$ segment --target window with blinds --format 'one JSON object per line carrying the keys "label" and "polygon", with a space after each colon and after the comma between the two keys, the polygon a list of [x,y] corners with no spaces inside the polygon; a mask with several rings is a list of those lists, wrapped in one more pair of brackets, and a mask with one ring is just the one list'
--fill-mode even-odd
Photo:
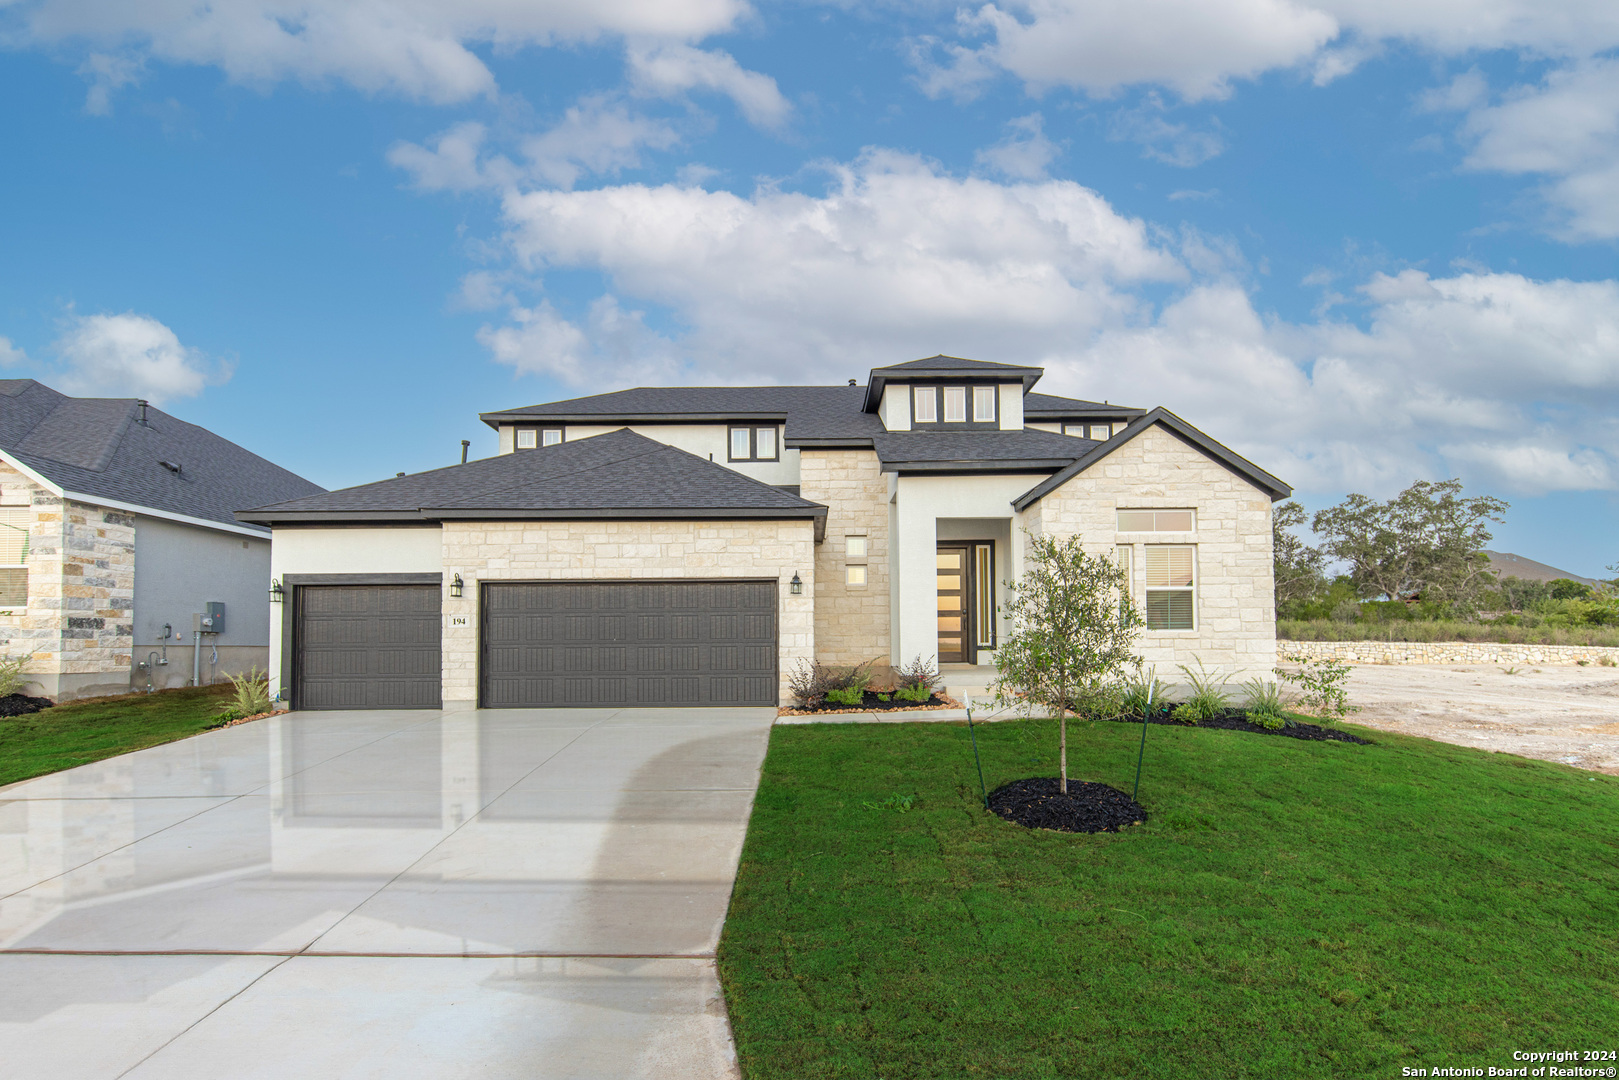
{"label": "window with blinds", "polygon": [[1194,630],[1195,558],[1195,545],[1145,545],[1146,605],[1147,630]]}
{"label": "window with blinds", "polygon": [[34,518],[31,506],[0,506],[0,609],[26,607],[28,598],[28,581],[29,531]]}

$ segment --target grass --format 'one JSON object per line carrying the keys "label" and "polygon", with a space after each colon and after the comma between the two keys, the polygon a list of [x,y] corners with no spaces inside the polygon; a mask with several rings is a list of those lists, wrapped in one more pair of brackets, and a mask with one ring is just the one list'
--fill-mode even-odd
{"label": "grass", "polygon": [[1452,620],[1391,620],[1387,622],[1351,622],[1327,620],[1298,620],[1278,619],[1277,624],[1278,639],[1302,641],[1358,641],[1516,643],[1619,647],[1619,627],[1530,627],[1489,622],[1468,622]]}
{"label": "grass", "polygon": [[[770,1078],[1372,1077],[1401,1075],[1401,1067],[1513,1066],[1512,1051],[1611,1046],[1619,1012],[1619,780],[1552,764],[1361,729],[1377,746],[1308,742],[1248,733],[1155,726],[1149,729],[1141,796],[1150,821],[1122,834],[1088,836],[1026,830],[984,812],[966,728],[940,723],[775,727],[719,952],[720,969],[745,1077]],[[1055,772],[1056,724],[1042,719],[978,727],[988,785]],[[1070,724],[1071,776],[1131,788],[1141,728],[1123,723]],[[867,809],[897,794],[913,796],[908,814]]]}
{"label": "grass", "polygon": [[232,691],[228,685],[188,688],[70,702],[26,716],[0,719],[0,785],[81,765],[197,734],[217,723],[217,712]]}

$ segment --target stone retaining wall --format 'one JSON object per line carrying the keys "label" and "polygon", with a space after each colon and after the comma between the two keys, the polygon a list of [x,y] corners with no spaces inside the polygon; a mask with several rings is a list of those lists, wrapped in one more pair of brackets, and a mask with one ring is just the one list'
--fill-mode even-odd
{"label": "stone retaining wall", "polygon": [[1353,664],[1515,664],[1574,665],[1582,662],[1619,664],[1619,648],[1610,647],[1538,644],[1459,642],[1435,642],[1431,643],[1372,641],[1333,642],[1277,640],[1278,659],[1291,655],[1338,659]]}

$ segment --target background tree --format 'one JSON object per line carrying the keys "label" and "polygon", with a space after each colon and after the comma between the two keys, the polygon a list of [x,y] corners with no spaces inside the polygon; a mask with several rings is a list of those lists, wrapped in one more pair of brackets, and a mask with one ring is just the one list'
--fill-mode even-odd
{"label": "background tree", "polygon": [[1319,550],[1308,545],[1290,530],[1306,524],[1306,512],[1302,504],[1288,500],[1273,508],[1273,537],[1275,600],[1278,613],[1296,608],[1301,604],[1315,598],[1325,591],[1328,585],[1325,573],[1326,556]]}
{"label": "background tree", "polygon": [[1351,577],[1363,597],[1387,596],[1390,600],[1421,599],[1461,613],[1474,609],[1480,596],[1497,583],[1482,550],[1492,537],[1485,522],[1500,522],[1509,503],[1491,496],[1463,497],[1460,479],[1437,482],[1419,481],[1385,504],[1354,493],[1341,504],[1318,512],[1311,523],[1326,555],[1349,564]]}
{"label": "background tree", "polygon": [[992,685],[997,701],[1004,704],[1029,703],[1056,708],[1059,720],[1060,791],[1067,794],[1066,719],[1069,709],[1096,710],[1117,695],[1125,668],[1139,670],[1143,659],[1132,650],[1143,620],[1127,594],[1125,573],[1110,555],[1094,555],[1084,552],[1079,536],[1029,536],[1023,576],[1010,586],[1006,608],[1012,631],[995,651],[996,677]]}

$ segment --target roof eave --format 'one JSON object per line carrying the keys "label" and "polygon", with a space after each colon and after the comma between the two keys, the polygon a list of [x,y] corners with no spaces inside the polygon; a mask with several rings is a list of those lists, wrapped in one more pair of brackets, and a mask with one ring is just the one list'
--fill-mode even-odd
{"label": "roof eave", "polygon": [[970,459],[943,461],[884,461],[879,471],[899,473],[1003,473],[1052,472],[1065,468],[1073,462],[1074,458],[1054,458],[1050,459],[1023,459],[992,461]]}
{"label": "roof eave", "polygon": [[726,412],[673,412],[561,413],[494,412],[480,414],[480,419],[492,428],[498,430],[502,423],[565,424],[587,424],[606,425],[636,423],[722,423],[785,422],[789,415],[783,410],[746,410]]}

